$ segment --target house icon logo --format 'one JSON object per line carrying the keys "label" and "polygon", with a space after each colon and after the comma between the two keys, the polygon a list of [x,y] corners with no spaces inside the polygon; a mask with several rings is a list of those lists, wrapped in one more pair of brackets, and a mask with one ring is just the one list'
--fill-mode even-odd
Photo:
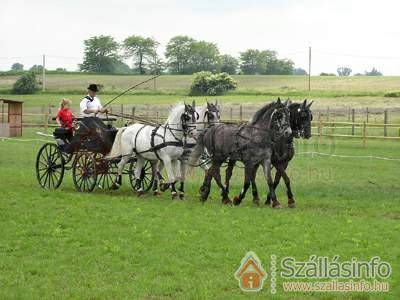
{"label": "house icon logo", "polygon": [[264,270],[261,264],[261,261],[254,252],[250,251],[249,250],[243,258],[240,266],[233,276],[239,281],[239,286],[243,291],[256,292],[261,290],[267,277],[267,273]]}

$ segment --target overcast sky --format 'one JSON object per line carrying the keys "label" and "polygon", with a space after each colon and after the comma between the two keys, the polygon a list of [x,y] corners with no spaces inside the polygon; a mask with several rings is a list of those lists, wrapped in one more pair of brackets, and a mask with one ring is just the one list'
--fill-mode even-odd
{"label": "overcast sky", "polygon": [[95,35],[112,35],[119,41],[132,34],[151,36],[161,42],[161,53],[170,38],[176,35],[186,35],[217,43],[222,53],[236,55],[247,48],[270,49],[278,50],[279,56],[292,59],[298,67],[308,68],[308,45],[313,47],[313,63],[312,74],[323,72],[335,72],[338,66],[351,66],[354,72],[362,72],[375,66],[386,75],[400,75],[400,28],[399,24],[400,2],[393,0],[372,1],[368,0],[337,0],[333,1],[315,0],[281,0],[277,1],[235,0],[114,0],[110,1],[94,0],[24,0],[1,0],[0,21],[0,70],[8,70],[13,62],[19,61],[27,67],[41,63],[41,54],[47,54],[47,68],[65,67],[70,70],[77,70],[77,64],[81,62],[83,50],[83,40]]}

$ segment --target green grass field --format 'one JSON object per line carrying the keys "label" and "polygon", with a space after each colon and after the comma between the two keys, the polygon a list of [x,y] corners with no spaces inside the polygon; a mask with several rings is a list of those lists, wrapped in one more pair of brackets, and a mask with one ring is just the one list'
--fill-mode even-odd
{"label": "green grass field", "polygon": [[[168,193],[157,199],[149,195],[137,198],[125,180],[123,189],[114,192],[96,191],[90,195],[74,191],[70,173],[58,191],[43,191],[37,184],[34,170],[35,154],[43,142],[0,141],[0,299],[51,299],[68,298],[91,299],[230,299],[271,298],[268,278],[265,288],[259,293],[250,295],[241,291],[233,275],[246,251],[252,250],[260,257],[267,272],[271,253],[281,257],[290,256],[305,260],[311,255],[328,256],[340,255],[341,260],[351,259],[368,260],[375,255],[391,263],[393,269],[389,293],[376,294],[366,293],[298,293],[286,294],[281,291],[279,278],[276,299],[285,298],[344,299],[353,297],[359,299],[398,299],[400,294],[399,281],[400,258],[399,253],[400,207],[399,162],[357,158],[322,157],[303,155],[296,156],[290,167],[293,188],[298,204],[296,209],[284,208],[280,210],[253,206],[250,192],[241,207],[222,206],[214,183],[210,200],[203,205],[198,200],[198,191],[202,174],[198,172],[187,182],[187,197],[185,201],[171,200]],[[369,142],[367,148],[362,148],[359,142],[324,139],[321,145],[316,137],[308,142],[297,143],[297,152],[318,151],[334,154],[383,156],[399,158],[398,142]],[[241,190],[242,170],[237,168],[233,177],[232,196]],[[285,190],[280,186],[277,197],[286,205]],[[259,188],[265,198],[266,187],[259,173]],[[25,130],[24,138],[32,138],[34,129]]]}

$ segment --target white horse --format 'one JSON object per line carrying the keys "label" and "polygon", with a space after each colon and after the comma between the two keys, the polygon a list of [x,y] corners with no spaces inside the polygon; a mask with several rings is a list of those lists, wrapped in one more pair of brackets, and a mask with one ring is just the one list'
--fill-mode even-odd
{"label": "white horse", "polygon": [[157,162],[161,160],[167,172],[168,178],[168,183],[171,188],[172,196],[176,198],[177,194],[175,187],[175,181],[182,178],[180,162],[179,160],[184,152],[183,146],[186,138],[196,138],[196,127],[194,124],[196,120],[195,111],[190,105],[183,104],[179,104],[174,107],[165,123],[157,127],[148,125],[136,124],[118,130],[112,149],[108,157],[122,157],[118,165],[118,176],[116,185],[119,186],[122,180],[122,173],[125,165],[134,154],[137,159],[135,170],[136,188],[139,194],[144,193],[140,183],[140,177],[142,169],[146,160],[150,161],[152,166],[153,177],[157,179]]}
{"label": "white horse", "polygon": [[[209,127],[219,123],[220,121],[220,113],[218,107],[212,103],[207,102],[202,106],[196,106],[197,121],[196,122],[196,135],[200,134]],[[191,138],[189,137],[186,141],[185,150],[181,160],[180,167],[181,165],[180,174],[181,174],[180,181],[180,185],[178,189],[179,193],[179,198],[184,200],[184,185],[186,170],[186,160],[190,155],[193,148],[196,144],[195,138]],[[157,173],[159,177],[154,180],[158,180],[161,182],[163,179],[161,175],[161,172],[163,168],[163,163],[161,160],[158,167],[159,171]],[[199,161],[199,166],[205,170],[209,167],[207,160],[201,159]],[[168,183],[160,183],[161,190],[165,190],[169,188]],[[156,192],[157,190],[157,181],[152,189]]]}

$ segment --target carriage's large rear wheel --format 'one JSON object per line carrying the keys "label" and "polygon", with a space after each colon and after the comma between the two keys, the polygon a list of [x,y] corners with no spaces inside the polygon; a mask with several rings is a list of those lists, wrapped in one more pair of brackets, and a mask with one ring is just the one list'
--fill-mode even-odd
{"label": "carriage's large rear wheel", "polygon": [[72,166],[72,172],[73,180],[76,190],[82,192],[92,192],[96,185],[97,180],[96,167],[96,160],[95,156],[91,153],[87,152],[79,152],[76,156]]}
{"label": "carriage's large rear wheel", "polygon": [[[153,175],[152,171],[151,162],[146,160],[142,169],[140,178],[141,180],[141,188],[146,192],[150,190],[153,185],[154,178]],[[136,159],[132,159],[129,166],[129,178],[131,185],[134,190],[136,190],[136,181],[134,173],[136,165]]]}
{"label": "carriage's large rear wheel", "polygon": [[41,187],[47,189],[57,189],[60,185],[63,179],[64,173],[64,160],[61,152],[58,148],[56,144],[52,143],[45,143],[40,149],[37,155],[36,164],[36,171],[37,179]]}

